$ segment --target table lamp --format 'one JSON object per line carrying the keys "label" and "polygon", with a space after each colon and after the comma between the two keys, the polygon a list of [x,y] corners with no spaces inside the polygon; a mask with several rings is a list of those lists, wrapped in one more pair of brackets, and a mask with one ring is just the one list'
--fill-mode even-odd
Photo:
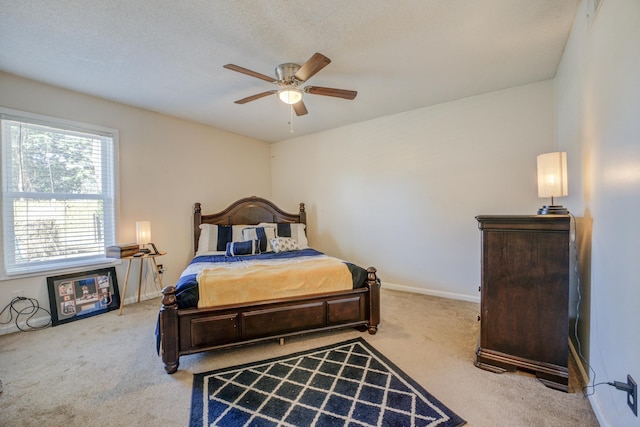
{"label": "table lamp", "polygon": [[151,241],[151,227],[149,221],[136,221],[136,232],[137,242],[141,249],[143,249],[145,245],[149,244]]}
{"label": "table lamp", "polygon": [[568,195],[567,171],[567,161],[566,152],[552,152],[537,156],[538,197],[551,197],[551,205],[545,205],[538,210],[538,214],[544,215],[549,214],[563,215],[568,214],[568,210],[561,205],[556,205],[554,201],[554,197],[562,197]]}

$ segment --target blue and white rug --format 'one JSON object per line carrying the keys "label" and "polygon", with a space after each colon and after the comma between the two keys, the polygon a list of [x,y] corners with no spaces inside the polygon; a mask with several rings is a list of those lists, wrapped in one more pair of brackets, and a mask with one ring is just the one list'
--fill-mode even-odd
{"label": "blue and white rug", "polygon": [[448,427],[464,425],[465,421],[451,411],[361,338],[290,355],[194,375],[190,426],[297,426],[432,426]]}

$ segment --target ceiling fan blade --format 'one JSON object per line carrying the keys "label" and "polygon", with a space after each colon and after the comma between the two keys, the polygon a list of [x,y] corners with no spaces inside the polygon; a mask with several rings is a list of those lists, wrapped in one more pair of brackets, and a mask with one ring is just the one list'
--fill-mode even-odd
{"label": "ceiling fan blade", "polygon": [[303,101],[302,100],[294,104],[292,104],[293,108],[296,113],[297,117],[298,116],[306,115],[308,112],[305,105]]}
{"label": "ceiling fan blade", "polygon": [[273,94],[277,93],[277,90],[271,90],[254,95],[235,101],[236,104],[242,104],[262,98]]}
{"label": "ceiling fan blade", "polygon": [[323,87],[312,86],[308,86],[303,89],[307,93],[317,95],[329,96],[352,100],[357,96],[357,91],[339,89]]}
{"label": "ceiling fan blade", "polygon": [[275,83],[276,79],[257,72],[232,64],[227,64],[222,67],[224,68],[241,73],[264,80],[271,83]]}
{"label": "ceiling fan blade", "polygon": [[303,82],[310,78],[331,62],[329,58],[319,53],[315,53],[314,55],[301,66],[295,74],[295,78],[300,81]]}

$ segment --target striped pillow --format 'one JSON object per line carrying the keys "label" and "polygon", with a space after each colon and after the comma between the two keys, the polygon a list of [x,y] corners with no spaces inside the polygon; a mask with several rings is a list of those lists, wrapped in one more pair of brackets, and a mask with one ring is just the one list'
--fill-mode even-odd
{"label": "striped pillow", "polygon": [[304,249],[309,247],[305,229],[306,228],[305,224],[301,223],[261,223],[257,226],[264,227],[272,227],[276,228],[277,237],[291,237],[298,244],[300,249]]}
{"label": "striped pillow", "polygon": [[227,243],[232,241],[232,231],[231,226],[205,224],[201,224],[200,229],[201,231],[198,243],[198,252],[225,251]]}
{"label": "striped pillow", "polygon": [[260,253],[272,252],[273,250],[270,244],[270,240],[276,237],[276,231],[274,227],[247,227],[242,230],[242,234],[243,240],[258,240],[260,245]]}

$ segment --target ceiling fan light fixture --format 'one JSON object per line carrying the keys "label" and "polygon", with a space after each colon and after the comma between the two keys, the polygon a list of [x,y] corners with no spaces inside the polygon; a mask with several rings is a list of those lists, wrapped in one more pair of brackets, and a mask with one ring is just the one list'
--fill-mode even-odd
{"label": "ceiling fan light fixture", "polygon": [[302,90],[296,87],[287,87],[278,91],[278,96],[281,101],[287,104],[295,104],[302,99]]}

